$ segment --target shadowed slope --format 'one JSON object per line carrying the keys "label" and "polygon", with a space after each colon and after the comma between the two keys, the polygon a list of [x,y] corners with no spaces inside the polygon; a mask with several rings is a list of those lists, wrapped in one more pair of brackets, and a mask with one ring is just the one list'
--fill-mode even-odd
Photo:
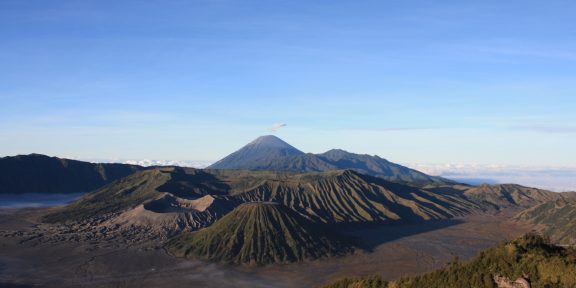
{"label": "shadowed slope", "polygon": [[94,163],[65,159],[37,154],[13,156],[0,158],[0,194],[46,193],[78,193],[91,191],[120,178],[127,176],[137,171],[146,169],[140,166],[123,164],[111,164]]}
{"label": "shadowed slope", "polygon": [[284,262],[291,262],[343,254],[350,252],[351,248],[333,236],[324,233],[321,228],[285,206],[273,203],[246,203],[241,205],[209,227],[202,230],[181,236],[170,242],[167,246],[169,251],[177,256],[193,256],[202,259],[240,264],[264,264]]}

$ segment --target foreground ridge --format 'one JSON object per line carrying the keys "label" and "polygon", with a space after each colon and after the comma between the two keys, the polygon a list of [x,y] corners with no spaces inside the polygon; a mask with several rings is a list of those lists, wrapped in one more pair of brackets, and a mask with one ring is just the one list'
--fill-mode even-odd
{"label": "foreground ridge", "polygon": [[[378,276],[363,278],[350,278],[325,286],[325,288],[371,287],[382,288],[433,288],[456,287],[512,287],[516,288],[545,287],[576,287],[576,250],[572,248],[564,248],[550,244],[548,240],[537,234],[529,233],[513,241],[503,243],[494,248],[482,252],[473,259],[467,262],[460,262],[456,259],[450,263],[446,267],[424,275],[397,279],[391,282],[384,281]],[[505,286],[511,284],[517,286]]]}

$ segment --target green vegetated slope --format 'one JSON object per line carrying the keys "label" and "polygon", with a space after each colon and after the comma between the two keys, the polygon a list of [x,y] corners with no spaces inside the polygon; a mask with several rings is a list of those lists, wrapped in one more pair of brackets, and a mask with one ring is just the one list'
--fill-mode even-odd
{"label": "green vegetated slope", "polygon": [[534,234],[528,234],[516,240],[504,243],[494,248],[482,252],[476,257],[470,261],[449,263],[446,267],[424,275],[399,279],[389,282],[383,281],[379,276],[362,278],[344,279],[324,287],[327,288],[360,288],[364,287],[401,288],[447,288],[476,287],[497,288],[493,276],[500,275],[513,280],[523,277],[527,277],[533,288],[558,287],[576,287],[576,251],[572,248],[564,248],[552,245],[542,237]]}
{"label": "green vegetated slope", "polygon": [[144,167],[134,165],[107,163],[92,163],[74,160],[65,159],[37,154],[32,154],[0,158],[0,194],[22,194],[26,193],[59,194],[88,192],[101,187],[113,181],[145,169]]}
{"label": "green vegetated slope", "polygon": [[353,250],[350,246],[335,236],[327,233],[319,226],[311,222],[294,211],[280,204],[255,202],[242,204],[212,225],[207,228],[180,236],[168,243],[167,248],[173,255],[181,257],[192,257],[208,260],[239,264],[264,264],[299,261],[348,253]]}
{"label": "green vegetated slope", "polygon": [[559,200],[547,202],[526,210],[519,214],[516,219],[539,225],[541,225],[541,231],[556,243],[576,245],[576,200],[559,199]]}
{"label": "green vegetated slope", "polygon": [[485,184],[479,186],[470,188],[464,191],[464,195],[470,199],[484,206],[500,209],[512,207],[527,208],[549,201],[573,197],[573,195],[569,193],[559,193],[546,190],[522,186],[515,184],[505,184],[489,185]]}
{"label": "green vegetated slope", "polygon": [[83,196],[55,213],[49,214],[43,218],[47,222],[80,221],[91,218],[104,216],[110,213],[117,213],[154,199],[161,196],[156,189],[170,180],[170,174],[162,172],[159,168],[152,170],[142,171],[116,181],[97,190]]}
{"label": "green vegetated slope", "polygon": [[48,222],[71,221],[97,217],[110,213],[118,213],[145,203],[159,199],[169,194],[176,198],[195,199],[208,195],[219,195],[228,193],[228,186],[217,179],[212,175],[201,170],[190,168],[166,167],[141,171],[116,181],[81,197],[61,210],[49,215],[45,218]]}

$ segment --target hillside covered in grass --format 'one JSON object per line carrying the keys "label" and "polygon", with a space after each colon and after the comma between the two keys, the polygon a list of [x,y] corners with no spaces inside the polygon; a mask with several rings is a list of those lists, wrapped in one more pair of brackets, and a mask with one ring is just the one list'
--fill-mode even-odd
{"label": "hillside covered in grass", "polygon": [[281,204],[256,202],[258,203],[246,203],[241,205],[209,227],[196,232],[181,235],[167,244],[167,248],[173,255],[181,257],[193,257],[201,259],[240,264],[266,264],[278,262],[292,262],[344,254],[352,251],[351,247],[333,235],[325,232],[321,227],[311,222],[289,208]]}
{"label": "hillside covered in grass", "polygon": [[549,237],[556,243],[576,245],[576,200],[572,199],[568,200],[562,199],[554,201],[550,201],[526,210],[519,214],[516,218],[519,220],[526,221],[533,224],[539,225],[543,234]]}

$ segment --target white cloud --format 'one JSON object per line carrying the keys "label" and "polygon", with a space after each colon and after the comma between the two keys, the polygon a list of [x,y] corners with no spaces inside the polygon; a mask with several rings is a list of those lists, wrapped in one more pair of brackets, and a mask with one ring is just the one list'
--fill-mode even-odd
{"label": "white cloud", "polygon": [[127,164],[138,165],[147,167],[150,166],[176,166],[185,167],[200,168],[204,168],[208,166],[214,162],[212,161],[203,161],[181,160],[157,160],[144,159],[140,160],[125,160],[120,162]]}
{"label": "white cloud", "polygon": [[511,165],[489,164],[430,164],[414,163],[405,165],[431,175],[435,175],[459,181],[466,182],[473,184],[488,183],[512,183],[555,191],[576,191],[576,167],[546,166],[527,166]]}
{"label": "white cloud", "polygon": [[[430,175],[441,176],[450,179],[472,184],[476,184],[487,183],[491,184],[502,183],[513,183],[538,188],[561,192],[566,191],[576,191],[576,166],[528,166],[493,164],[459,164],[451,163],[437,164],[415,163],[402,164]],[[136,160],[114,159],[78,159],[78,157],[65,157],[71,159],[75,159],[93,162],[108,163],[121,163],[145,166],[174,166],[200,168],[205,168],[215,161],[175,160],[158,160],[144,159]]]}
{"label": "white cloud", "polygon": [[272,125],[273,126],[269,128],[270,131],[275,132],[282,128],[283,127],[287,126],[286,125],[285,123],[276,123]]}
{"label": "white cloud", "polygon": [[90,158],[86,158],[71,156],[67,156],[63,158],[89,162],[94,163],[119,163],[124,164],[137,165],[146,167],[153,166],[170,166],[189,167],[201,169],[210,165],[215,162],[213,161],[187,160],[170,160],[148,159],[114,159]]}

